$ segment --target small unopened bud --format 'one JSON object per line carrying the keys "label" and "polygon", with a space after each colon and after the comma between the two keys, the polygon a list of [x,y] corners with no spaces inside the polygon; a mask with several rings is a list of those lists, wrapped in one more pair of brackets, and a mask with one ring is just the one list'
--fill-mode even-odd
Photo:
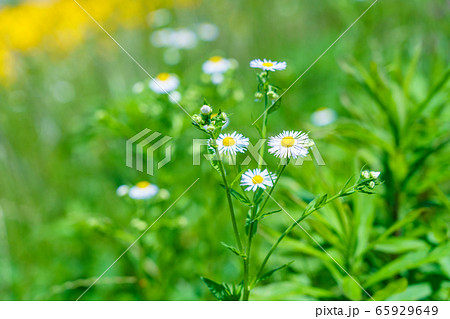
{"label": "small unopened bud", "polygon": [[279,98],[279,96],[276,92],[272,91],[269,91],[267,94],[269,98],[270,99],[275,100]]}
{"label": "small unopened bud", "polygon": [[373,189],[375,186],[376,185],[374,181],[371,181],[369,184],[369,188]]}
{"label": "small unopened bud", "polygon": [[256,92],[255,94],[255,98],[256,100],[260,100],[264,97],[263,93],[259,92]]}
{"label": "small unopened bud", "polygon": [[197,124],[201,124],[203,120],[201,116],[197,114],[194,114],[192,117],[193,121],[197,123]]}
{"label": "small unopened bud", "polygon": [[369,171],[366,170],[362,172],[361,175],[363,178],[368,179],[370,178],[370,174]]}
{"label": "small unopened bud", "polygon": [[215,129],[214,125],[208,125],[206,129],[207,131],[211,133],[214,132]]}
{"label": "small unopened bud", "polygon": [[208,115],[212,113],[212,109],[211,107],[207,105],[204,105],[200,108],[200,112],[204,115]]}
{"label": "small unopened bud", "polygon": [[315,145],[315,142],[311,139],[309,139],[307,143],[304,145],[308,148],[309,148]]}
{"label": "small unopened bud", "polygon": [[219,117],[219,119],[221,119],[223,121],[227,121],[228,117],[226,113],[222,112]]}
{"label": "small unopened bud", "polygon": [[377,179],[380,174],[380,172],[375,171],[371,171],[370,174],[371,177]]}

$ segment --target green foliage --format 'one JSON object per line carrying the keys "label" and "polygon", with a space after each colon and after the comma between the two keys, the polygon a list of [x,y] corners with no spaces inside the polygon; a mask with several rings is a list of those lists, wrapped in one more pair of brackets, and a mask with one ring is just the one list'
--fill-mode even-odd
{"label": "green foliage", "polygon": [[[273,196],[311,236],[377,300],[450,300],[450,232],[449,71],[447,21],[442,15],[439,2],[414,0],[387,4],[379,2],[288,91],[283,91],[306,69],[367,6],[363,1],[276,1],[271,8],[271,15],[256,1],[226,2],[203,2],[196,8],[168,8],[173,20],[168,27],[196,24],[190,18],[194,9],[199,20],[218,24],[221,34],[216,42],[206,42],[191,50],[176,50],[181,62],[169,65],[166,60],[175,51],[152,47],[148,40],[156,27],[111,30],[111,34],[153,75],[166,71],[176,73],[180,79],[181,105],[191,114],[204,100],[231,118],[225,132],[237,130],[254,139],[263,134],[262,119],[252,126],[262,111],[261,103],[254,102],[254,93],[270,89],[260,76],[257,87],[247,64],[256,56],[288,61],[288,68],[274,77],[273,91],[283,98],[269,105],[268,135],[287,129],[309,131],[327,165],[317,166],[313,153],[300,167],[288,166]],[[43,46],[30,49],[26,56],[14,51],[15,63],[10,65],[17,79],[0,89],[0,300],[75,300],[149,227],[198,176],[200,180],[84,295],[83,300],[242,300],[241,264],[246,256],[236,247],[224,196],[218,159],[192,167],[192,139],[198,137],[191,127],[191,119],[165,95],[151,93],[146,75],[100,30],[72,52],[47,52]],[[370,300],[354,281],[270,199],[258,216],[247,215],[254,206],[261,207],[267,197],[262,191],[250,199],[238,185],[244,168],[226,167],[242,238],[252,229],[253,250],[250,271],[258,283],[252,282],[251,300]],[[146,127],[173,138],[172,161],[151,176],[125,166],[125,141]],[[215,54],[235,59],[236,69],[226,74],[224,82],[216,86],[201,75],[202,63]],[[143,204],[115,194],[118,185],[132,185],[145,179],[162,189],[159,195]],[[375,192],[367,182],[359,189],[354,188],[362,166],[382,172]],[[338,120],[323,127],[310,120],[318,106],[335,110]],[[259,266],[278,239],[282,239],[257,277]],[[134,94],[132,86],[141,81],[146,89]],[[219,284],[201,276],[226,279],[229,284]],[[162,150],[154,153],[157,159],[164,158]],[[201,153],[213,151],[205,145]]]}

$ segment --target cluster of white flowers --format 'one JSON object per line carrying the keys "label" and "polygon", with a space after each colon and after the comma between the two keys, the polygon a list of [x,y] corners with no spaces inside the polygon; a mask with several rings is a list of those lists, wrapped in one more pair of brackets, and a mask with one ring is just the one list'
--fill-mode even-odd
{"label": "cluster of white flowers", "polygon": [[131,198],[137,200],[142,200],[151,198],[157,195],[160,189],[155,185],[151,184],[146,181],[142,181],[131,187],[126,185],[122,185],[117,188],[116,194],[121,197],[127,195]]}
{"label": "cluster of white flowers", "polygon": [[[305,157],[308,153],[309,148],[315,143],[308,137],[308,134],[300,131],[284,131],[276,136],[269,137],[269,153],[270,153],[279,158],[292,158]],[[241,134],[236,132],[229,134],[220,134],[216,140],[217,147],[219,154],[234,155],[238,153],[245,153],[249,144],[249,139]],[[255,191],[259,188],[264,188],[273,186],[273,182],[277,177],[266,170],[262,171],[258,169],[250,170],[243,174],[241,181],[241,186],[248,186],[246,190],[250,190]]]}
{"label": "cluster of white flowers", "polygon": [[201,23],[193,29],[187,28],[178,28],[180,29],[166,28],[160,29],[152,33],[150,40],[155,47],[160,47],[171,48],[179,50],[187,50],[195,48],[200,40],[209,42],[216,40],[219,34],[219,30],[216,25],[208,23]]}

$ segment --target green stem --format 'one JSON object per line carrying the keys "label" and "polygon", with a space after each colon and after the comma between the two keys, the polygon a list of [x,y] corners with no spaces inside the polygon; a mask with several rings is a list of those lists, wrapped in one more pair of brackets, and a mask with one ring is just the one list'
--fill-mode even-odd
{"label": "green stem", "polygon": [[[250,293],[249,279],[250,265],[251,249],[254,227],[255,222],[251,222],[248,233],[247,243],[247,247],[246,256],[244,260],[244,272],[243,301],[248,301]],[[250,217],[252,221],[254,220],[258,207],[257,205],[254,205],[253,209],[252,207],[252,212]]]}
{"label": "green stem", "polygon": [[[298,224],[306,218],[317,210],[318,209],[313,209],[307,214],[305,214],[305,210],[302,215],[299,219],[298,219],[284,231],[273,245],[267,254],[263,261],[251,286],[254,286],[256,282],[257,278],[259,278],[263,273],[264,268],[272,254],[286,235]],[[355,186],[352,186],[352,187],[348,189],[344,192],[340,192],[337,194],[329,198],[326,202],[324,206],[331,202],[332,201],[342,196],[342,194],[352,191]]]}
{"label": "green stem", "polygon": [[267,203],[270,196],[277,185],[278,182],[288,163],[284,164],[286,165],[280,164],[276,174],[277,177],[275,181],[274,182],[273,187],[271,187],[264,201],[260,207],[258,214],[259,215],[261,214]]}
{"label": "green stem", "polygon": [[[264,85],[264,110],[263,121],[261,131],[261,138],[265,140],[267,133],[267,126],[268,114],[267,110],[268,104],[268,95],[267,97],[268,90],[268,85]],[[264,142],[260,149],[260,153],[259,151],[260,156],[258,160],[258,167],[260,170],[262,166],[264,161],[263,160],[265,149],[265,143]],[[268,77],[269,75],[267,73],[267,80],[268,82]]]}
{"label": "green stem", "polygon": [[[230,189],[228,181],[225,174],[225,169],[223,165],[222,158],[220,157],[218,149],[216,145],[214,145],[215,152],[219,159],[218,161],[219,163],[219,168],[223,181],[227,197],[227,200],[229,208],[232,224],[235,237],[238,247],[238,248],[241,253],[243,252],[243,248],[238,229],[235,215],[232,201]],[[214,136],[211,135],[211,138],[215,141]]]}

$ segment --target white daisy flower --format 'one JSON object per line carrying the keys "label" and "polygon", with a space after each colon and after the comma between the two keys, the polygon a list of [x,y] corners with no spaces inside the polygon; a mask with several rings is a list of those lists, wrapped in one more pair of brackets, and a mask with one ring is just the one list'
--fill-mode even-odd
{"label": "white daisy flower", "polygon": [[276,175],[267,171],[267,168],[262,171],[259,169],[250,170],[250,169],[242,175],[241,182],[241,186],[249,186],[244,190],[248,191],[251,190],[254,192],[259,188],[266,189],[266,187],[272,187],[275,180],[276,179]]}
{"label": "white daisy flower", "polygon": [[153,91],[159,94],[166,94],[177,89],[179,85],[179,80],[177,76],[173,74],[165,73],[161,73],[157,75],[155,79],[150,81],[149,86]]}
{"label": "white daisy flower", "polygon": [[271,71],[282,70],[286,69],[288,63],[284,62],[280,62],[268,60],[264,59],[263,61],[260,59],[255,59],[250,62],[250,67],[255,68],[259,68],[265,71]]}
{"label": "white daisy flower", "polygon": [[249,139],[240,134],[236,132],[231,133],[233,134],[220,134],[216,141],[218,148],[220,154],[231,154],[236,155],[237,152],[244,153],[246,150],[249,143]]}
{"label": "white daisy flower", "polygon": [[158,193],[159,189],[156,185],[150,184],[149,182],[145,181],[141,181],[134,186],[130,188],[128,195],[133,199],[139,200],[148,199],[153,197]]}
{"label": "white daisy flower", "polygon": [[268,151],[273,154],[277,157],[282,158],[290,158],[305,157],[308,153],[308,147],[310,147],[312,142],[309,138],[307,133],[304,133],[300,131],[283,131],[282,133],[276,136],[269,138],[268,144],[271,148]]}
{"label": "white daisy flower", "polygon": [[323,107],[324,108],[318,108],[311,116],[311,120],[314,125],[319,126],[325,126],[330,124],[334,122],[335,121],[337,116],[335,111],[331,109]]}
{"label": "white daisy flower", "polygon": [[215,74],[219,73],[220,74],[226,72],[231,66],[231,62],[227,59],[224,58],[220,56],[213,56],[204,63],[202,67],[203,72],[207,74]]}

